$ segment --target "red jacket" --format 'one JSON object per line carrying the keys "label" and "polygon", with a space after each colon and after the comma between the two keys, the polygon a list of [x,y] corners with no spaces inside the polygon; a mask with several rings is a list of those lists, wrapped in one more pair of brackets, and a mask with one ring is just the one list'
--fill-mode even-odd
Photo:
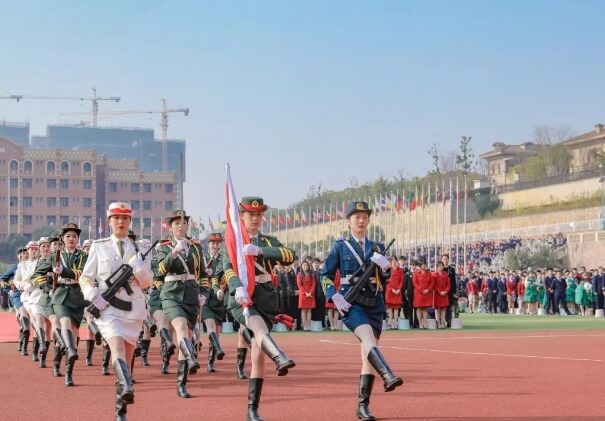
{"label": "red jacket", "polygon": [[506,282],[506,291],[507,295],[513,295],[513,293],[516,293],[517,289],[517,285],[516,285],[514,280],[508,279]]}

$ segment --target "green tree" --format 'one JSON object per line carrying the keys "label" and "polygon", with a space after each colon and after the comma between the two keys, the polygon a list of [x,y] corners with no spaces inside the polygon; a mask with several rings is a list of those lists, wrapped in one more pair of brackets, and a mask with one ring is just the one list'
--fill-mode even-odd
{"label": "green tree", "polygon": [[459,152],[456,156],[456,162],[459,167],[466,176],[474,168],[474,159],[475,157],[470,144],[472,137],[470,136],[462,136],[460,141],[459,148]]}

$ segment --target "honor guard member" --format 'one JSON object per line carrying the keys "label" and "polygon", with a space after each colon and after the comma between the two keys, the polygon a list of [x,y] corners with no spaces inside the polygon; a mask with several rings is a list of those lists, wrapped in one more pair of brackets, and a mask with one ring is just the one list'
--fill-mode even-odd
{"label": "honor guard member", "polygon": [[186,388],[188,374],[195,374],[200,366],[195,356],[195,350],[191,339],[193,330],[198,320],[200,307],[204,305],[208,296],[199,293],[200,291],[207,293],[208,279],[205,269],[201,247],[198,242],[187,237],[189,216],[182,210],[175,210],[166,218],[172,233],[171,238],[163,242],[158,251],[158,273],[156,277],[164,281],[160,295],[163,310],[175,331],[179,348],[179,354],[177,374],[177,396],[184,398],[191,397]]}
{"label": "honor guard member", "polygon": [[[112,366],[117,379],[116,386],[116,420],[126,420],[127,404],[134,402],[134,391],[127,361],[132,361],[135,345],[139,335],[143,321],[146,316],[146,297],[142,290],[150,285],[153,276],[150,259],[143,260],[142,255],[147,250],[139,250],[135,243],[128,237],[128,228],[131,224],[132,210],[128,203],[116,202],[110,204],[107,213],[107,222],[113,234],[109,237],[93,241],[86,264],[79,281],[85,298],[101,311],[97,323],[101,334],[109,346],[113,362]],[[114,298],[130,303],[130,310],[120,309],[111,305],[101,295],[108,287],[105,281],[124,264],[130,265],[133,271],[133,277],[129,282],[133,293],[129,296],[124,287],[120,289]]]}
{"label": "honor guard member", "polygon": [[8,276],[10,280],[11,289],[9,296],[11,304],[16,312],[16,318],[19,324],[19,328],[20,336],[19,334],[18,352],[21,352],[23,355],[27,355],[27,351],[23,354],[23,349],[29,340],[30,328],[29,318],[21,300],[21,292],[17,285],[16,286],[17,273],[28,259],[28,253],[26,248],[20,248],[17,252],[18,263],[14,268],[13,272],[4,275]]}
{"label": "honor guard member", "polygon": [[37,263],[36,257],[38,252],[38,244],[34,241],[29,241],[25,247],[27,254],[23,261],[18,266],[13,282],[15,286],[20,292],[20,301],[23,305],[18,310],[21,316],[21,320],[22,328],[24,333],[23,338],[23,344],[21,352],[24,356],[28,355],[27,348],[30,336],[31,314],[30,295],[33,290],[33,286],[31,282],[31,278],[35,270]]}
{"label": "honor guard member", "polygon": [[[252,368],[249,381],[247,421],[262,421],[258,410],[264,379],[264,352],[272,359],[276,366],[277,376],[285,376],[290,368],[295,367],[295,362],[289,358],[285,354],[277,345],[269,333],[273,325],[274,318],[278,313],[278,300],[277,291],[272,282],[271,274],[274,265],[278,263],[288,265],[294,261],[295,253],[291,249],[284,247],[276,238],[260,233],[263,215],[267,208],[261,197],[243,197],[239,205],[243,224],[250,238],[250,244],[246,244],[243,251],[246,256],[255,256],[255,284],[245,288],[236,274],[226,252],[223,252],[224,262],[225,278],[229,286],[229,303],[228,307],[234,317],[241,325],[245,325],[252,334],[251,355]],[[244,316],[244,306],[248,309],[249,318]]]}
{"label": "honor guard member", "polygon": [[[102,345],[102,338],[95,321],[93,316],[89,312],[85,311],[84,315],[87,325],[86,337],[85,341],[86,343],[86,357],[85,361],[87,366],[93,366],[92,356],[94,349],[94,345]],[[82,243],[81,251],[87,255],[92,245],[92,240],[88,239]],[[85,301],[85,308],[91,303]]]}
{"label": "honor guard member", "polygon": [[[143,324],[143,335],[140,340],[141,355],[140,353],[141,361],[143,366],[149,366],[148,356],[149,350],[151,343],[151,337],[155,335],[157,327],[155,323],[150,315],[148,306],[147,317]],[[151,246],[151,241],[147,239],[143,238],[136,242],[140,249],[148,250]],[[148,256],[151,261],[151,268],[153,273],[154,267],[154,262],[152,256]],[[148,295],[148,289],[144,291]],[[157,267],[157,259],[155,263]]]}
{"label": "honor guard member", "polygon": [[40,252],[40,256],[32,278],[34,289],[40,291],[40,296],[36,305],[39,309],[34,311],[35,323],[36,324],[37,338],[39,342],[39,368],[46,368],[46,357],[50,343],[51,324],[49,319],[48,306],[50,299],[48,294],[52,285],[52,281],[51,246],[49,237],[43,237],[38,241]]}
{"label": "honor guard member", "polygon": [[[225,318],[226,310],[224,304],[224,299],[225,285],[222,257],[220,250],[223,238],[221,233],[211,233],[208,237],[208,243],[209,255],[207,260],[206,269],[210,282],[210,287],[208,296],[208,300],[202,308],[201,319],[205,324],[209,339],[209,345],[207,372],[215,372],[214,365],[215,359],[222,360],[225,355],[220,345],[219,339],[220,327]],[[239,348],[238,350],[238,368],[239,366]]]}
{"label": "honor guard member", "polygon": [[[343,317],[343,322],[361,342],[362,360],[357,417],[363,420],[375,420],[369,409],[370,397],[374,381],[372,367],[380,374],[384,382],[384,389],[388,392],[403,384],[402,379],[394,375],[377,346],[381,334],[385,309],[383,289],[390,272],[388,259],[384,255],[384,245],[367,239],[367,230],[371,213],[367,203],[362,201],[350,203],[346,215],[350,232],[348,236],[336,240],[326,259],[322,273],[322,283],[327,299],[331,300]],[[368,265],[373,262],[377,265],[376,274],[371,283],[353,304],[346,301],[344,297],[351,286],[356,280],[353,276],[362,265]],[[341,276],[339,291],[334,286],[334,280],[338,270]]]}

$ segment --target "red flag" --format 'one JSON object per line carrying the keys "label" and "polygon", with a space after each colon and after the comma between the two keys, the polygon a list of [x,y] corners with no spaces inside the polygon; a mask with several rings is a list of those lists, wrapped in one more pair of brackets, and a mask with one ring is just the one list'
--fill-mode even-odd
{"label": "red flag", "polygon": [[230,171],[229,164],[226,164],[227,175],[226,190],[226,217],[227,215],[225,238],[225,245],[228,256],[234,271],[238,276],[243,286],[247,289],[250,299],[253,296],[255,284],[255,262],[253,256],[245,256],[243,250],[243,246],[250,243],[249,236],[240,217],[238,203],[233,188]]}

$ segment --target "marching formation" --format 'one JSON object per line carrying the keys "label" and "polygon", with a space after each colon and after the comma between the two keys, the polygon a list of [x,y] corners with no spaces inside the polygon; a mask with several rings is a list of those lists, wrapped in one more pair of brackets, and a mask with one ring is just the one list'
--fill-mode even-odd
{"label": "marching formation", "polygon": [[[2,276],[11,284],[10,301],[16,312],[20,336],[18,351],[27,356],[30,338],[32,358],[42,368],[46,368],[48,350],[53,349],[52,376],[64,378],[65,387],[73,386],[78,381],[74,369],[79,358],[79,342],[86,341],[85,364],[91,365],[95,346],[102,346],[101,375],[110,375],[110,366],[116,378],[115,403],[115,420],[126,420],[128,406],[135,402],[134,360],[140,356],[143,365],[149,365],[147,358],[152,336],[160,335],[161,374],[168,376],[172,357],[176,354],[176,393],[179,398],[191,398],[187,388],[188,377],[200,371],[201,338],[205,327],[208,337],[207,373],[215,372],[214,361],[224,359],[225,353],[220,343],[220,327],[227,317],[239,324],[235,378],[248,381],[247,421],[263,421],[259,411],[265,377],[266,358],[272,362],[277,376],[286,376],[296,365],[270,334],[275,322],[292,323],[291,315],[279,313],[285,308],[273,276],[278,268],[288,268],[297,258],[294,251],[282,245],[278,239],[260,232],[266,207],[261,197],[243,197],[238,206],[241,226],[247,242],[237,252],[249,261],[254,283],[240,278],[239,262],[228,253],[222,233],[212,233],[208,239],[208,255],[204,254],[199,242],[188,236],[189,217],[183,209],[173,211],[167,218],[171,235],[153,244],[129,231],[133,213],[130,204],[121,202],[109,204],[106,215],[112,236],[80,244],[80,229],[76,223],[67,223],[56,236],[31,241],[18,252],[18,264]],[[367,232],[371,211],[366,202],[352,202],[347,212],[350,231],[348,235],[335,241],[320,273],[320,282],[328,310],[341,314],[344,323],[361,343],[361,362],[357,417],[363,420],[375,420],[369,408],[375,371],[381,376],[385,392],[393,391],[404,382],[394,374],[378,347],[386,309],[384,295],[391,272],[384,245],[368,239]],[[312,296],[316,285],[310,267],[306,262],[298,281],[307,298]],[[303,324],[308,331],[312,306],[304,304]],[[84,322],[87,327],[85,337],[80,339],[80,325]],[[245,363],[249,353],[251,364],[250,374],[246,374]],[[313,271],[318,272],[319,265],[313,262]],[[63,360],[65,374],[60,373]]]}

